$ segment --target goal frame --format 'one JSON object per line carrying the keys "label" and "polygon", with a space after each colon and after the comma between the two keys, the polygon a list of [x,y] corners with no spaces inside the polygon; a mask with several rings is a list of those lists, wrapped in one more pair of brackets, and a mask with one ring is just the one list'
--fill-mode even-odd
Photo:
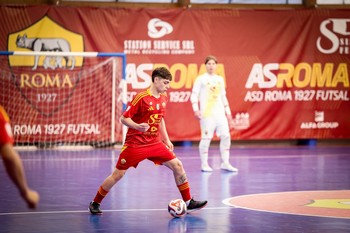
{"label": "goal frame", "polygon": [[[34,51],[0,51],[0,56],[7,56],[9,60],[9,56],[54,56],[52,55],[58,56],[89,57],[117,57],[121,58],[122,62],[122,66],[121,68],[122,72],[121,77],[121,85],[122,93],[121,91],[122,110],[125,111],[127,104],[127,94],[126,71],[126,54],[117,52],[66,52]],[[117,98],[116,93],[117,92],[116,87],[116,77],[117,65],[115,60],[113,61],[112,84],[112,97],[111,95],[112,100],[111,113],[111,136],[110,134],[112,144],[114,145],[116,140],[115,139],[114,130],[116,126],[116,122],[115,115]],[[122,127],[122,144],[125,137],[125,127]]]}

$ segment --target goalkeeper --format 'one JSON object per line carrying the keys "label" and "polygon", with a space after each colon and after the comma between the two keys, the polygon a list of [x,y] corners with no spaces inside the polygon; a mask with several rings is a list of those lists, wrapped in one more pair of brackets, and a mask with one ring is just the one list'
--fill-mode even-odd
{"label": "goalkeeper", "polygon": [[221,169],[233,172],[239,171],[229,163],[231,140],[229,123],[232,124],[232,117],[228,101],[226,95],[225,86],[223,78],[215,73],[217,66],[217,59],[213,56],[208,56],[205,60],[205,64],[207,72],[197,78],[194,83],[191,96],[190,98],[195,116],[200,120],[201,138],[199,145],[199,150],[201,162],[201,170],[204,172],[212,172],[213,170],[208,163],[208,155],[209,147],[215,131],[220,138],[220,150],[222,162],[221,165]]}
{"label": "goalkeeper", "polygon": [[13,140],[10,123],[9,122],[9,118],[4,108],[0,104],[0,153],[4,164],[8,174],[14,183],[17,187],[22,197],[26,202],[29,208],[36,208],[39,201],[39,194],[35,191],[30,189],[27,184],[25,176],[22,162],[18,154],[13,147]]}
{"label": "goalkeeper", "polygon": [[152,73],[152,83],[149,89],[137,94],[121,117],[121,122],[128,127],[124,145],[123,146],[116,165],[116,169],[107,177],[99,188],[94,199],[89,205],[89,209],[92,214],[101,214],[100,204],[110,190],[125,174],[128,168],[132,167],[136,168],[141,161],[147,159],[159,165],[164,165],[173,171],[175,182],[181,195],[187,206],[187,213],[203,208],[207,203],[207,201],[195,201],[192,197],[190,191],[190,186],[184,169],[181,161],[176,156],[173,151],[174,147],[168,136],[164,119],[165,111],[167,103],[167,97],[166,92],[169,87],[172,76],[170,72],[164,67],[156,68]]}

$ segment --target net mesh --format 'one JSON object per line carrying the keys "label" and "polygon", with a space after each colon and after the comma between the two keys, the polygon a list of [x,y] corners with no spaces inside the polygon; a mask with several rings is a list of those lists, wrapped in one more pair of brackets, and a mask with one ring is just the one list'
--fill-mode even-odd
{"label": "net mesh", "polygon": [[49,56],[38,56],[38,61],[35,61],[35,56],[0,56],[0,104],[4,106],[10,117],[14,137],[16,145],[34,145],[42,147],[50,147],[60,145],[91,145],[95,147],[102,147],[114,145],[122,141],[122,126],[119,119],[123,109],[122,97],[124,89],[122,88],[123,64],[122,57],[70,57],[75,60],[73,65],[73,60],[54,54]]}

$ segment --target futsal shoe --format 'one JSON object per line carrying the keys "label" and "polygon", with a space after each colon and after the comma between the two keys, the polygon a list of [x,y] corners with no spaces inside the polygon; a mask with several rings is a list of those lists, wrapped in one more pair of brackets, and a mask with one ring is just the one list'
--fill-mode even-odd
{"label": "futsal shoe", "polygon": [[238,169],[232,166],[231,164],[227,163],[222,163],[221,165],[221,169],[224,170],[232,172],[238,172]]}
{"label": "futsal shoe", "polygon": [[192,198],[187,206],[187,213],[190,213],[197,210],[201,209],[207,205],[207,201],[196,201]]}
{"label": "futsal shoe", "polygon": [[213,169],[207,164],[205,165],[201,165],[201,171],[204,172],[213,172]]}
{"label": "futsal shoe", "polygon": [[102,214],[102,212],[100,208],[100,204],[96,202],[92,201],[91,203],[90,201],[89,209],[92,215],[93,214]]}

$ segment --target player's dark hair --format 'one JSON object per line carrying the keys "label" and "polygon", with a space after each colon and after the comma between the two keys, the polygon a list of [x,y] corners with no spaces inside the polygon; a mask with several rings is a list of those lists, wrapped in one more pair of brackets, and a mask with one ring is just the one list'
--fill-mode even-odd
{"label": "player's dark hair", "polygon": [[164,67],[159,67],[155,69],[154,69],[152,73],[152,82],[154,82],[155,77],[159,77],[163,79],[165,79],[171,81],[172,81],[172,75],[168,69]]}
{"label": "player's dark hair", "polygon": [[211,55],[210,55],[208,56],[207,56],[205,60],[205,64],[206,64],[211,60],[213,60],[217,65],[217,58],[215,56]]}

